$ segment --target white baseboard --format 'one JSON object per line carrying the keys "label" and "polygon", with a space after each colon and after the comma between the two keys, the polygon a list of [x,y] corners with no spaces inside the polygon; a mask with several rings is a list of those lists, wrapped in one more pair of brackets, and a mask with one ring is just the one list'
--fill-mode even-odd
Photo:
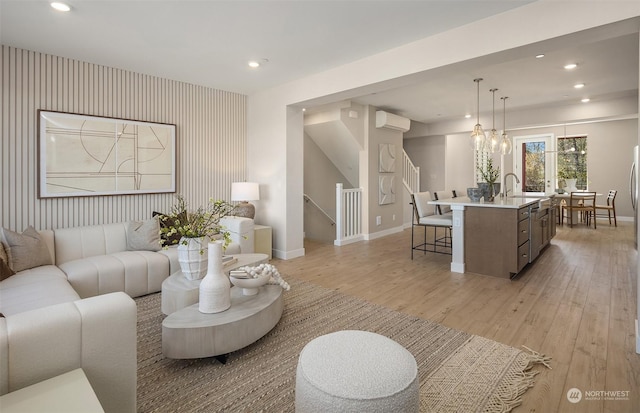
{"label": "white baseboard", "polygon": [[394,234],[403,231],[403,227],[401,226],[397,226],[399,227],[396,227],[374,233],[364,234],[364,239],[367,240],[371,240]]}
{"label": "white baseboard", "polygon": [[273,251],[273,256],[280,259],[287,260],[292,259],[306,255],[305,254],[305,248],[295,250],[291,251],[283,251],[275,249]]}
{"label": "white baseboard", "polygon": [[461,273],[465,273],[465,264],[456,263],[452,262],[451,265],[451,272]]}
{"label": "white baseboard", "polygon": [[344,240],[334,240],[334,245],[337,246],[342,246],[358,242],[365,240],[363,236],[359,236],[357,237],[356,237]]}

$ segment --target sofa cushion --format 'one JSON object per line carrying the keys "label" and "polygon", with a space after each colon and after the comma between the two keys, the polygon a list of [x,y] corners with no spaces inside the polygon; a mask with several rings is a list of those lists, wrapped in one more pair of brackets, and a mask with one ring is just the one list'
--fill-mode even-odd
{"label": "sofa cushion", "polygon": [[13,271],[17,272],[43,265],[47,265],[52,264],[50,253],[44,241],[36,230],[30,225],[22,234],[3,228],[2,231],[2,240],[5,246],[9,260],[9,265]]}
{"label": "sofa cushion", "polygon": [[54,230],[55,254],[56,265],[59,265],[63,263],[88,257],[115,253],[127,250],[126,223],[115,223],[80,227],[63,228]]}
{"label": "sofa cushion", "polygon": [[51,265],[45,265],[20,272],[0,283],[0,311],[7,316],[51,305],[74,301],[80,297],[67,281],[65,274],[58,267]]}
{"label": "sofa cushion", "polygon": [[160,226],[156,217],[143,221],[132,221],[127,224],[127,249],[131,251],[137,251],[141,250],[148,251],[158,251],[161,249],[160,240]]}
{"label": "sofa cushion", "polygon": [[163,280],[169,276],[170,265],[168,256],[156,252],[144,251],[124,251],[106,255],[99,255],[63,263],[58,266],[65,273],[69,282],[82,298],[120,291],[127,293],[131,298],[160,291]]}

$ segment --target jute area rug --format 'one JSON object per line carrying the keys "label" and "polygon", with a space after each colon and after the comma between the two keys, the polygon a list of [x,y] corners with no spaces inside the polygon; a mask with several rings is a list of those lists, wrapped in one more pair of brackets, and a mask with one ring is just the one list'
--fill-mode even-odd
{"label": "jute area rug", "polygon": [[328,289],[291,279],[291,291],[284,291],[285,309],[279,324],[264,337],[246,348],[230,354],[225,366],[214,359],[173,360],[163,357],[161,346],[161,324],[164,317],[160,310],[160,292],[136,299],[138,310],[138,412],[294,412],[295,376],[299,353],[308,342],[321,335],[340,330],[365,330],[384,335],[401,344],[412,353],[418,364],[422,412],[507,412],[519,405],[522,394],[533,385],[534,372],[530,368],[537,363],[546,364],[546,359],[536,353],[529,353],[480,337],[445,327],[436,323],[410,316]]}

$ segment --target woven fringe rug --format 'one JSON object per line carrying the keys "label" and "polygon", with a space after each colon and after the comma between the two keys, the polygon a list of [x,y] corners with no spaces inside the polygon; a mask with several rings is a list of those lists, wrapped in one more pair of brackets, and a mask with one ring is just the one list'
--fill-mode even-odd
{"label": "woven fringe rug", "polygon": [[486,339],[442,326],[436,323],[410,316],[328,289],[291,279],[291,291],[284,291],[285,309],[280,322],[270,333],[250,346],[230,354],[225,366],[214,359],[175,360],[164,358],[161,348],[161,324],[164,317],[160,310],[160,293],[138,298],[138,412],[294,412],[295,375],[299,353],[308,342],[321,335],[345,329],[371,331],[391,338],[409,350],[417,361],[421,393],[421,412],[507,412],[519,405],[522,394],[533,385],[535,373],[530,368],[537,363],[547,364],[548,359],[534,352],[526,352]]}

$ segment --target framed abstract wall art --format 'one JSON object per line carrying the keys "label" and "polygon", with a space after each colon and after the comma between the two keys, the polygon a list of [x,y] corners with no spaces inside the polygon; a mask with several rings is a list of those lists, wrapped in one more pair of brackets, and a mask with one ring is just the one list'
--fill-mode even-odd
{"label": "framed abstract wall art", "polygon": [[38,110],[38,136],[39,198],[158,193],[175,193],[176,183],[176,125],[40,110]]}

